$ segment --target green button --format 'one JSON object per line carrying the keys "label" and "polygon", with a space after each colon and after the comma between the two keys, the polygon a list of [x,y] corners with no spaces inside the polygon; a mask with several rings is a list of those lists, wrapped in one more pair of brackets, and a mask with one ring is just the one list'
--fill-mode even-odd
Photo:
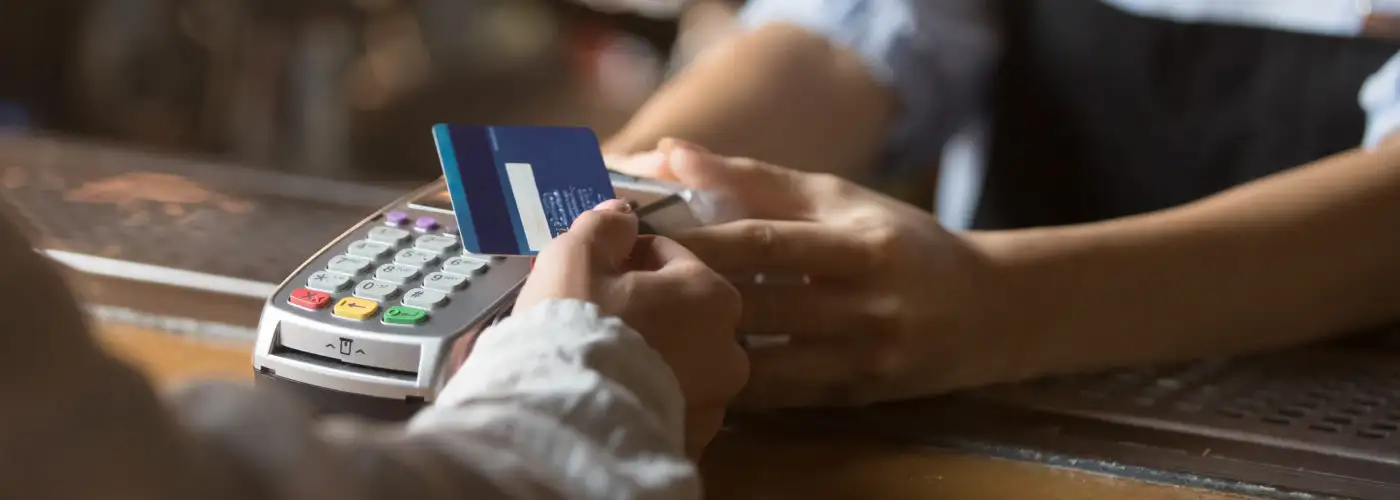
{"label": "green button", "polygon": [[390,324],[415,325],[424,322],[428,316],[428,312],[422,309],[404,306],[393,306],[382,314],[382,319],[384,323]]}

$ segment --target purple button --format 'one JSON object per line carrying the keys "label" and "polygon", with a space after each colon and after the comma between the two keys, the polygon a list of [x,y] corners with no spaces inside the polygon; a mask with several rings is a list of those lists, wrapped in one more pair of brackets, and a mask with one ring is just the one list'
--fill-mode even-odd
{"label": "purple button", "polygon": [[415,228],[422,230],[428,231],[436,229],[438,227],[438,223],[433,217],[421,217],[416,220],[415,224]]}
{"label": "purple button", "polygon": [[400,211],[394,211],[386,214],[386,223],[390,225],[401,225],[408,220],[408,214]]}

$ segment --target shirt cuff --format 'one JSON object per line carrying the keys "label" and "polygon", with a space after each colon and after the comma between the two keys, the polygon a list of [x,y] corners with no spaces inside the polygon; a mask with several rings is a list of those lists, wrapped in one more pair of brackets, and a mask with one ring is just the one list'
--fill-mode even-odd
{"label": "shirt cuff", "polygon": [[[661,355],[650,347],[642,336],[615,317],[601,317],[596,304],[575,300],[552,300],[518,312],[483,332],[466,361],[440,392],[434,407],[451,407],[478,398],[510,398],[545,413],[581,419],[579,425],[606,427],[607,419],[588,414],[591,410],[603,414],[615,411],[641,411],[651,415],[664,434],[679,443],[683,431],[685,404],[678,380]],[[588,411],[567,407],[589,399],[586,395],[599,393],[627,396]],[[601,428],[588,431],[604,432]]]}
{"label": "shirt cuff", "polygon": [[1359,97],[1360,104],[1366,114],[1366,126],[1362,144],[1367,149],[1373,148],[1400,128],[1400,53],[1397,53],[1379,70],[1367,79],[1362,88]]}

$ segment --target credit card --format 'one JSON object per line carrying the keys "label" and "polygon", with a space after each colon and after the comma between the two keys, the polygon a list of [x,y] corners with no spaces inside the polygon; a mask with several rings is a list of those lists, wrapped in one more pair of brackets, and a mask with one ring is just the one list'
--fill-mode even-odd
{"label": "credit card", "polygon": [[437,124],[432,129],[464,248],[470,253],[489,255],[536,255],[548,242],[566,231],[580,214],[615,196],[597,136],[590,129],[581,127],[479,126]]}

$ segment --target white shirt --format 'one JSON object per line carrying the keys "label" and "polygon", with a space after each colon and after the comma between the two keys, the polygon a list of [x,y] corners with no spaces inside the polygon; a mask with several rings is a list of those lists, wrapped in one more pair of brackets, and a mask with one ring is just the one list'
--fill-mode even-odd
{"label": "white shirt", "polygon": [[[920,168],[942,153],[943,157],[938,212],[944,223],[956,228],[968,225],[981,179],[982,130],[979,92],[986,87],[998,52],[998,33],[989,0],[750,0],[740,17],[748,28],[779,21],[798,25],[858,52],[877,79],[895,90],[903,106],[889,145],[892,168]],[[1186,22],[1252,26],[1323,35],[1353,37],[1361,34],[1365,18],[1369,13],[1400,14],[1400,0],[1099,0],[1135,15]],[[1400,127],[1400,54],[1396,55],[1358,89],[1358,102],[1367,115],[1365,136],[1357,138],[1358,145],[1370,147]]]}

